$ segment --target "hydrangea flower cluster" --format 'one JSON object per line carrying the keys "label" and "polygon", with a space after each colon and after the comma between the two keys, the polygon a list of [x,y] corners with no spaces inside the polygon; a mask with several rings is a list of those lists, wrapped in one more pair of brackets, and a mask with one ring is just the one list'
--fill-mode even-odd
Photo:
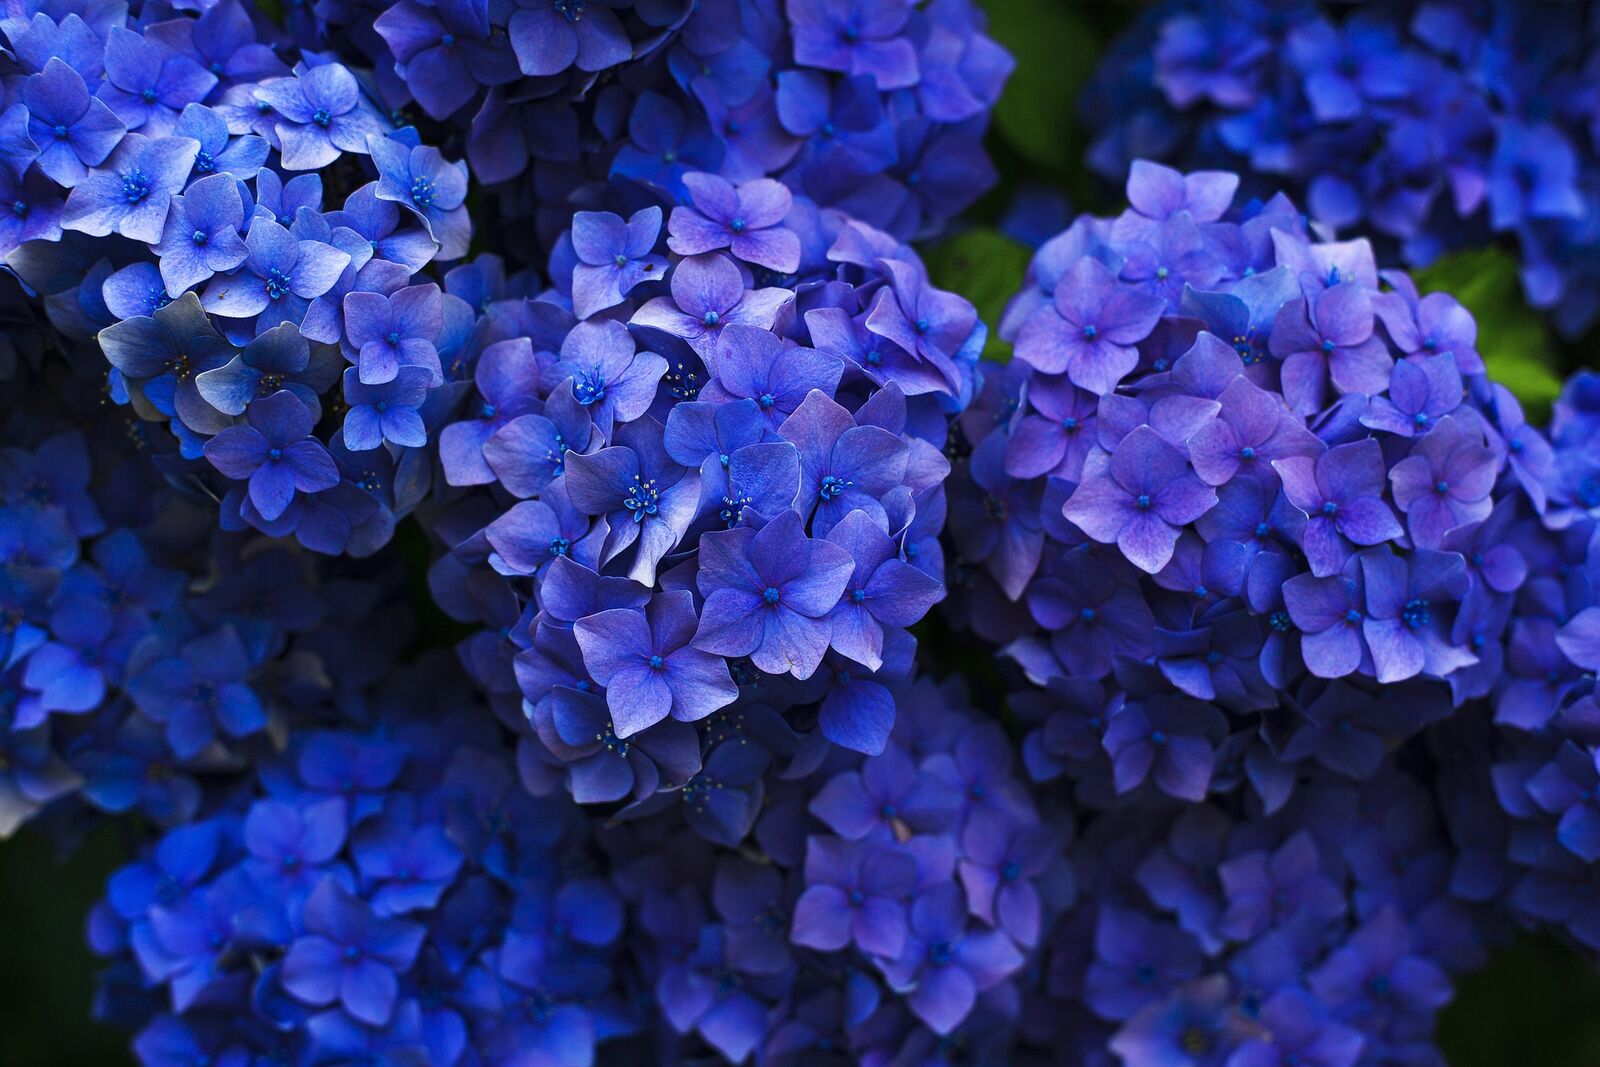
{"label": "hydrangea flower cluster", "polygon": [[[0,452],[0,837],[32,821],[66,848],[103,821],[116,820],[134,836],[191,838],[208,825],[239,783],[302,731],[335,722],[360,722],[376,680],[390,676],[415,633],[393,562],[330,565],[263,536],[220,531],[214,505],[199,494],[173,492],[151,439],[160,430],[103,404],[97,374],[60,375],[61,366],[35,367],[24,358],[0,400],[0,429],[8,443]],[[173,904],[187,883],[161,881],[146,888]],[[13,280],[6,301],[24,297]]]}
{"label": "hydrangea flower cluster", "polygon": [[[1080,219],[1043,245],[996,329],[1015,349],[1009,366],[979,363],[989,330],[965,297],[938,289],[909,240],[937,232],[990,182],[980,140],[1010,64],[968,0],[546,0],[253,5],[63,4],[8,8],[3,64],[0,389],[0,837],[31,821],[67,841],[120,814],[137,844],[89,919],[91,945],[109,961],[96,1007],[148,1065],[383,1064],[586,1067],[595,1062],[1085,1063],[1097,1067],[1352,1067],[1442,1063],[1431,1029],[1453,983],[1514,927],[1546,927],[1600,953],[1600,742],[1594,681],[1600,662],[1600,375],[1570,381],[1546,436],[1486,374],[1471,313],[1323,226],[1366,219],[1421,260],[1441,224],[1436,169],[1563,272],[1581,177],[1569,81],[1530,89],[1514,12],[1467,16],[1444,2],[1325,24],[1305,6],[1267,16],[1246,4],[1227,29],[1165,9],[1153,16],[1164,99],[1100,145],[1097,161],[1136,151],[1203,96],[1227,115],[1201,130],[1202,150],[1300,128],[1294,107],[1353,137],[1320,148],[1308,222],[1283,195],[1238,205],[1238,176],[1133,162],[1121,216]],[[1452,101],[1474,121],[1391,198],[1362,144],[1417,148]],[[1256,169],[1310,180],[1289,135]],[[1551,282],[1571,324],[1588,314],[1573,272]],[[955,627],[1001,650],[976,666]]]}
{"label": "hydrangea flower cluster", "polygon": [[392,122],[360,76],[328,55],[307,51],[292,68],[270,46],[278,41],[235,0],[192,13],[161,7],[27,10],[0,27],[8,42],[3,181],[9,202],[0,253],[29,288],[42,295],[51,325],[85,360],[109,362],[109,396],[172,431],[159,436],[173,470],[205,483],[223,502],[224,524],[295,538],[317,552],[369,554],[387,541],[393,526],[425,493],[432,472],[423,410],[472,331],[474,311],[425,272],[432,262],[457,260],[468,251],[467,171]]}
{"label": "hydrangea flower cluster", "polygon": [[[503,187],[497,206],[508,217],[525,218],[547,204],[558,204],[595,175],[660,186],[680,195],[689,172],[714,172],[734,183],[775,176],[796,192],[904,239],[936,231],[995,180],[981,138],[1013,60],[983,32],[982,13],[968,0],[840,0],[836,2],[700,0],[531,0],[513,3],[323,2],[314,6],[315,29],[348,38],[350,50],[369,56],[379,97],[393,109],[410,105],[456,130],[478,181]],[[562,210],[533,221],[545,237],[566,227]]]}
{"label": "hydrangea flower cluster", "polygon": [[[374,721],[301,730],[200,817],[167,833],[116,874],[89,924],[94,947],[113,959],[102,1008],[139,1032],[134,1047],[145,1063],[239,1062],[592,1063],[599,1049],[667,1062],[714,1053],[727,1061],[806,1062],[811,1055],[893,1056],[929,1047],[974,1015],[1004,1020],[1001,989],[1015,989],[1025,956],[1070,893],[1070,874],[1012,764],[1009,742],[950,689],[923,682],[907,692],[893,743],[876,757],[839,759],[780,783],[747,850],[717,848],[695,830],[695,805],[681,804],[628,828],[602,827],[560,793],[538,799],[525,789],[527,771],[487,714],[439,716],[417,693],[470,713],[461,674],[438,661],[403,673],[369,695]],[[765,763],[767,754],[739,738],[729,718],[724,765]],[[707,783],[696,803],[726,804]]]}
{"label": "hydrangea flower cluster", "polygon": [[1520,247],[1522,280],[1529,303],[1547,310],[1562,332],[1579,335],[1596,321],[1600,160],[1595,151],[1594,105],[1600,25],[1583,5],[1531,5],[1510,0],[1481,3],[1439,0],[1347,8],[1334,4],[1175,0],[1153,9],[1110,51],[1082,101],[1082,112],[1099,133],[1087,156],[1090,167],[1117,181],[1135,157],[1158,158],[1190,168],[1217,166],[1249,173],[1263,194],[1285,184],[1320,222],[1349,231],[1372,230],[1400,249],[1407,263],[1420,266],[1452,248],[1480,246],[1506,234]]}
{"label": "hydrangea flower cluster", "polygon": [[[1086,1032],[1131,1065],[1308,1062],[1430,1062],[1432,1015],[1450,996],[1448,972],[1475,967],[1506,917],[1559,927],[1592,946],[1592,909],[1581,901],[1600,850],[1588,801],[1597,740],[1589,723],[1598,622],[1593,603],[1596,390],[1590,375],[1572,381],[1552,427],[1556,447],[1526,423],[1513,396],[1486,378],[1471,315],[1446,293],[1421,294],[1404,273],[1378,269],[1368,242],[1327,240],[1282,197],[1231,210],[1239,179],[1225,172],[1180,173],[1141,160],[1128,178],[1129,209],[1115,219],[1082,218],[1039,249],[999,328],[1016,354],[961,418],[973,447],[952,478],[953,569],[967,577],[950,614],[1003,648],[1029,683],[1009,701],[1032,779],[1070,782],[1085,846],[1070,854],[1096,905],[1057,929],[1065,970],[1052,991],[1087,1009]],[[1435,797],[1416,776],[1417,761],[1438,766]]]}
{"label": "hydrangea flower cluster", "polygon": [[[895,719],[888,686],[910,676],[916,644],[906,631],[944,594],[940,551],[947,419],[970,397],[985,331],[968,301],[933,287],[915,254],[882,232],[796,197],[771,178],[735,185],[710,173],[690,172],[686,202],[632,212],[579,211],[567,238],[572,311],[547,301],[490,310],[485,323],[533,318],[522,333],[483,348],[463,415],[440,432],[444,480],[468,492],[437,513],[432,529],[449,550],[434,563],[430,585],[447,613],[487,628],[462,646],[473,673],[507,723],[524,732],[545,773],[583,803],[626,801],[641,815],[654,810],[715,760],[695,728],[715,712],[759,714],[865,755],[882,752]],[[744,836],[760,804],[710,812],[707,836],[731,845]],[[790,755],[777,737],[766,742],[771,757]],[[762,284],[775,271],[794,280],[786,287]]]}

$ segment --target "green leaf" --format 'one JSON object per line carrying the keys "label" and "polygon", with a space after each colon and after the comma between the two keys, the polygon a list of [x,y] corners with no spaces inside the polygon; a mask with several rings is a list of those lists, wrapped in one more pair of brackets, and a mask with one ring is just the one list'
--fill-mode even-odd
{"label": "green leaf", "polygon": [[1530,421],[1543,422],[1562,385],[1556,369],[1555,345],[1543,317],[1525,303],[1515,260],[1506,250],[1491,248],[1449,255],[1412,274],[1422,292],[1444,291],[1453,295],[1473,313],[1478,325],[1478,347],[1491,377],[1511,390],[1523,404]]}
{"label": "green leaf", "polygon": [[1002,137],[1028,162],[1067,177],[1080,170],[1084,136],[1075,109],[1081,87],[1093,71],[1100,53],[1099,35],[1084,14],[1070,5],[1049,0],[990,0],[984,5],[989,15],[989,33],[1014,56],[1018,64],[995,111],[995,124]]}
{"label": "green leaf", "polygon": [[1012,346],[997,339],[995,328],[1007,303],[1020,287],[1032,254],[1026,246],[991,228],[976,228],[968,230],[924,251],[924,259],[931,278],[938,287],[958,293],[972,302],[991,331],[982,358],[1001,362],[1009,361]]}

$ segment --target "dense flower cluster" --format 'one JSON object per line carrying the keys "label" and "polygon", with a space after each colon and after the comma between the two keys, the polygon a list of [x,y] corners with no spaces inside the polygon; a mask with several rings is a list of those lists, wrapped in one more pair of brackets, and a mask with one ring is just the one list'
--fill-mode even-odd
{"label": "dense flower cluster", "polygon": [[[655,809],[703,769],[695,725],[719,710],[793,713],[791,724],[861,753],[881,752],[895,719],[887,685],[909,677],[916,643],[906,632],[943,594],[940,552],[947,417],[972,393],[974,361],[985,335],[969,302],[933,288],[915,255],[879,231],[800,201],[770,178],[734,185],[698,171],[684,179],[692,195],[665,217],[656,205],[632,213],[578,212],[570,234],[573,313],[551,303],[517,303],[504,312],[506,330],[527,333],[485,346],[462,418],[440,433],[444,479],[472,491],[438,512],[433,530],[451,548],[433,566],[431,585],[439,604],[456,618],[488,627],[462,647],[473,674],[507,722],[528,733],[546,773],[584,803],[630,802],[641,814]],[[744,835],[759,805],[712,811],[707,836],[731,845]],[[793,288],[759,284],[755,270],[789,275]],[[503,312],[490,308],[491,337]]]}
{"label": "dense flower cluster", "polygon": [[4,261],[38,294],[63,343],[110,364],[109,395],[172,433],[157,444],[174,469],[205,482],[223,502],[224,524],[295,538],[316,552],[371,554],[426,491],[431,469],[423,410],[472,331],[473,310],[426,273],[431,262],[457,260],[468,251],[467,171],[389,120],[356,73],[328,56],[308,51],[290,68],[238,0],[224,0],[193,14],[156,5],[29,11],[0,25],[7,40],[4,181],[10,203],[0,241]]}
{"label": "dense flower cluster", "polygon": [[[8,444],[0,453],[0,831],[6,835],[34,816],[50,817],[57,831],[70,839],[88,815],[136,813],[158,827],[186,823],[205,811],[205,783],[223,779],[271,750],[286,729],[318,718],[325,701],[385,673],[410,636],[404,612],[361,623],[374,604],[392,596],[393,572],[326,574],[283,547],[220,532],[214,510],[172,491],[154,461],[147,426],[95,419],[94,379],[70,378],[58,400],[49,377],[26,372],[4,392],[0,418]],[[356,624],[370,628],[361,642],[349,630]],[[88,421],[92,433],[70,428]]]}
{"label": "dense flower cluster", "polygon": [[1361,6],[1257,0],[1174,0],[1151,9],[1109,53],[1082,102],[1083,114],[1099,134],[1088,155],[1090,166],[1116,181],[1136,157],[1244,171],[1264,193],[1286,184],[1320,222],[1343,229],[1372,231],[1392,240],[1412,265],[1423,265],[1442,252],[1511,234],[1521,249],[1523,287],[1531,304],[1547,309],[1562,331],[1578,335],[1597,320],[1600,247],[1600,162],[1594,118],[1600,24],[1586,5],[1436,0]]}
{"label": "dense flower cluster", "polygon": [[609,177],[681,193],[687,173],[707,170],[735,182],[776,176],[798,193],[902,238],[934,232],[995,180],[981,142],[989,113],[1012,66],[1011,57],[983,33],[982,15],[969,0],[830,0],[824,4],[792,0],[518,0],[514,3],[321,2],[311,6],[317,28],[349,36],[350,49],[369,57],[379,98],[393,108],[413,104],[433,120],[455,127],[477,181],[501,187],[496,209],[506,218],[531,220],[545,237],[567,227],[566,209],[551,210],[589,179]]}
{"label": "dense flower cluster", "polygon": [[1592,707],[1600,612],[1592,606],[1599,478],[1592,439],[1600,407],[1591,377],[1574,380],[1553,424],[1555,447],[1526,423],[1513,396],[1486,378],[1471,315],[1446,293],[1420,294],[1404,273],[1378,270],[1368,243],[1321,238],[1282,196],[1232,212],[1238,177],[1222,172],[1181,173],[1139,161],[1128,178],[1129,209],[1115,219],[1082,218],[1040,248],[1000,327],[1016,355],[961,418],[973,446],[952,480],[951,532],[964,582],[951,616],[999,642],[1030,683],[1010,700],[1031,778],[1067,781],[1086,818],[1072,862],[1098,905],[1060,928],[1056,947],[1074,961],[1056,988],[1108,1025],[1100,1038],[1128,1064],[1278,1064],[1282,1050],[1324,1064],[1433,1062],[1431,1016],[1449,997],[1448,971],[1476,966],[1508,915],[1526,924],[1552,923],[1593,946],[1593,909],[1582,901],[1600,855]]}
{"label": "dense flower cluster", "polygon": [[[907,711],[886,751],[786,776],[745,851],[715,848],[695,832],[696,808],[726,804],[711,783],[685,793],[694,798],[629,829],[601,826],[561,795],[538,799],[523,789],[529,767],[509,750],[487,715],[438,715],[427,697],[466,713],[461,677],[437,663],[405,673],[368,695],[374,722],[302,731],[201,817],[169,832],[114,877],[89,926],[94,947],[113,958],[103,1009],[140,1032],[134,1047],[146,1063],[331,1062],[590,1064],[599,1046],[668,1063],[713,1051],[730,1062],[807,1063],[813,1055],[893,1056],[931,1047],[974,1013],[998,1022],[1010,1017],[1024,958],[1070,893],[1070,875],[1022,783],[1011,774],[1009,742],[950,693],[925,682],[902,694]],[[727,720],[724,766],[766,763]]]}
{"label": "dense flower cluster", "polygon": [[[1453,982],[1514,926],[1550,928],[1600,953],[1600,721],[1593,678],[1600,665],[1600,376],[1572,379],[1545,436],[1486,374],[1472,314],[1274,198],[1236,207],[1239,177],[1133,162],[1121,216],[1079,219],[1043,245],[999,324],[1011,364],[980,364],[989,329],[967,298],[939,289],[909,241],[936,233],[991,181],[980,139],[1010,65],[968,0],[552,0],[178,5],[18,3],[1,18],[0,206],[0,575],[0,837],[31,821],[67,842],[121,814],[135,845],[88,922],[92,947],[109,961],[96,1008],[152,1067],[352,1064],[584,1067],[596,1062],[1081,1063],[1095,1067],[1352,1067],[1441,1064],[1431,1030]],[[1255,169],[1304,179],[1322,222],[1369,221],[1419,259],[1435,252],[1442,179],[1468,215],[1472,191],[1528,243],[1531,285],[1575,324],[1588,314],[1576,243],[1586,194],[1572,111],[1542,101],[1583,96],[1575,57],[1528,75],[1513,13],[1433,5],[1324,24],[1311,9],[1229,5],[1226,28],[1168,9],[1151,16],[1163,97],[1101,142],[1100,164],[1182,137],[1173,115],[1204,98],[1223,112],[1197,138],[1203,153],[1288,130]],[[1372,145],[1440,152],[1394,178]],[[1452,103],[1473,119],[1445,149],[1425,136]],[[1296,107],[1338,142],[1300,153]]]}

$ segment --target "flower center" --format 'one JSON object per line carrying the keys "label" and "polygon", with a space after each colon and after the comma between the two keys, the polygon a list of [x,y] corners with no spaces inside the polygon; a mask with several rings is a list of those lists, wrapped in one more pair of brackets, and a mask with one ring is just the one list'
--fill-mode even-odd
{"label": "flower center", "polygon": [[331,124],[332,114],[325,108],[318,108],[312,115],[311,120],[316,126],[326,129]]}
{"label": "flower center", "polygon": [[764,602],[768,605],[777,605],[781,599],[781,592],[777,587],[769,586],[764,589],[762,596]]}
{"label": "flower center", "polygon": [[853,482],[830,475],[822,478],[819,490],[819,499],[826,501],[830,501],[838,498]]}
{"label": "flower center", "polygon": [[664,666],[664,658],[658,654],[652,654],[648,661],[649,665],[652,670],[661,670]]}
{"label": "flower center", "polygon": [[633,513],[633,522],[642,523],[647,518],[658,513],[659,505],[659,492],[653,479],[646,479],[641,475],[636,474],[623,502],[625,507]]}
{"label": "flower center", "polygon": [[575,384],[575,394],[581,406],[590,406],[604,400],[606,394],[605,383],[597,370]]}
{"label": "flower center", "polygon": [[1336,515],[1338,511],[1338,503],[1331,501],[1327,501],[1322,506],[1320,510],[1322,515],[1330,518]]}
{"label": "flower center", "polygon": [[1135,499],[1135,504],[1138,509],[1142,511],[1148,511],[1152,506],[1152,500],[1149,494],[1141,494]]}
{"label": "flower center", "polygon": [[720,314],[714,310],[710,310],[704,313],[702,321],[703,325],[710,327],[716,326],[720,321]]}
{"label": "flower center", "polygon": [[582,18],[586,4],[586,0],[554,0],[554,9],[570,22],[576,23]]}
{"label": "flower center", "polygon": [[411,197],[417,206],[425,209],[432,206],[437,192],[436,184],[432,179],[425,176],[414,177],[411,189]]}
{"label": "flower center", "polygon": [[290,289],[290,280],[284,272],[277,268],[270,268],[265,283],[266,292],[270,300],[277,301],[287,294]]}
{"label": "flower center", "polygon": [[1090,341],[1095,340],[1098,334],[1098,328],[1094,325],[1086,325],[1082,327],[1082,335],[1085,340]]}
{"label": "flower center", "polygon": [[140,169],[135,168],[122,175],[122,189],[124,198],[127,203],[138,203],[142,201],[148,196],[150,189],[150,180]]}
{"label": "flower center", "polygon": [[729,225],[732,232],[736,234],[742,234],[745,230],[747,225],[745,219],[741,217],[736,217],[731,220]]}
{"label": "flower center", "polygon": [[1403,619],[1409,628],[1418,629],[1427,626],[1430,620],[1428,604],[1424,599],[1416,598],[1406,603],[1403,610]]}

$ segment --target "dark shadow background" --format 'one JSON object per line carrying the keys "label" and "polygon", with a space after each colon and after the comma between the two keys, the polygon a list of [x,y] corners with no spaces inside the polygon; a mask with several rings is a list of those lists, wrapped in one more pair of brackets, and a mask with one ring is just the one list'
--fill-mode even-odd
{"label": "dark shadow background", "polygon": [[[93,1022],[91,1015],[97,962],[85,944],[84,929],[89,908],[101,897],[106,878],[128,855],[123,826],[105,825],[64,860],[42,832],[27,830],[0,846],[0,1067],[122,1067],[132,1063],[124,1033]],[[1113,35],[1143,6],[1135,0],[979,0],[990,11],[992,33],[1018,57],[1019,68],[998,111],[990,147],[1003,181],[973,211],[977,222],[994,225],[1024,183],[1065,192],[1075,210],[1114,211],[1120,191],[1101,186],[1080,164],[1085,138],[1075,105],[1080,86]],[[1594,1067],[1600,1063],[1600,977],[1593,965],[1554,938],[1528,936],[1494,954],[1489,967],[1459,982],[1456,999],[1440,1016],[1440,1043],[1453,1067]],[[930,267],[945,286],[959,289],[991,317],[1015,287],[1027,259],[1025,251],[990,256],[994,246],[981,249],[982,267],[967,263],[962,250],[951,246],[929,253]],[[1467,289],[1485,276],[1480,264],[1467,271],[1439,271],[1435,286],[1454,290],[1480,318],[1510,315],[1484,305],[1515,299],[1504,290],[1474,299]],[[1555,371],[1593,365],[1600,346],[1593,336],[1575,344],[1545,341]],[[426,566],[426,546],[420,546],[416,563]]]}

